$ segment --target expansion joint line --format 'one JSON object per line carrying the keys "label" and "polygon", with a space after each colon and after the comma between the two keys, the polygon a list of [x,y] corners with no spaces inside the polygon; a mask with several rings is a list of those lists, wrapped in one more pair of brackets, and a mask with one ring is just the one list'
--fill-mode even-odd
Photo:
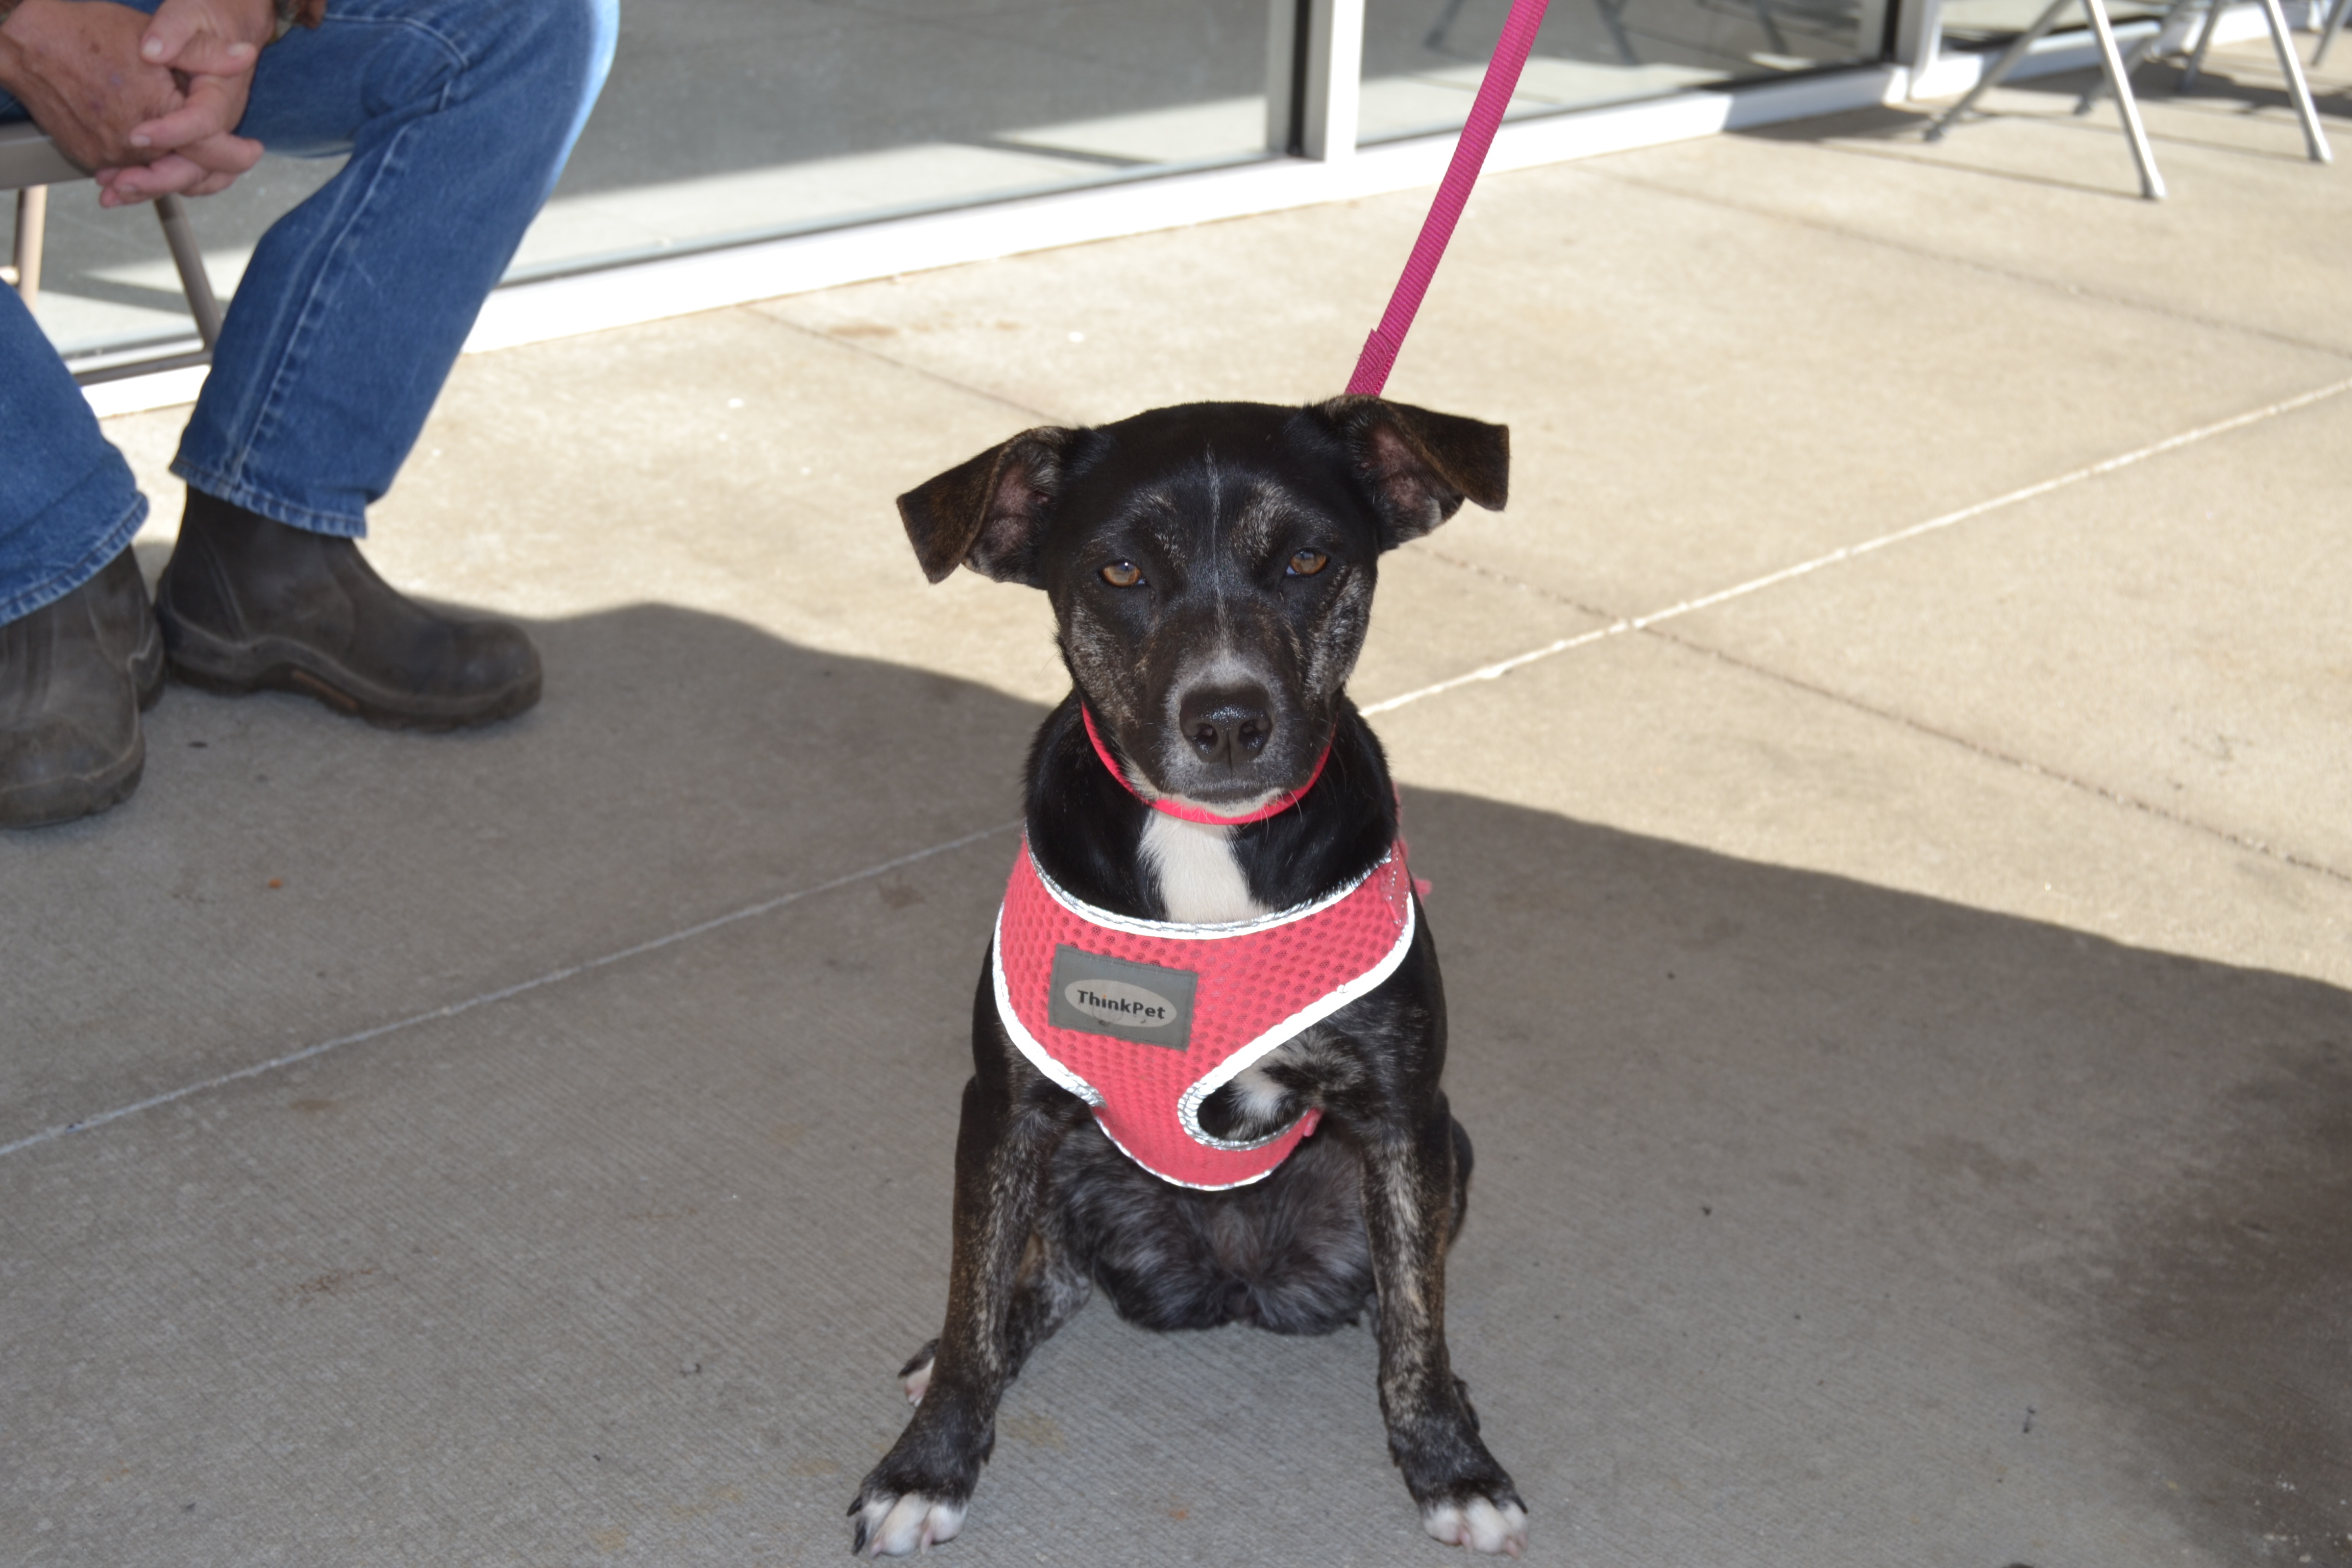
{"label": "expansion joint line", "polygon": [[[2352,883],[2346,871],[2083,778],[1750,661],[1671,631],[1654,629],[1663,622],[2063,488],[2351,391],[2350,378],[2142,447],[1950,513],[1808,560],[1746,583],[1640,616],[1631,617],[1362,708],[1369,716],[1479,681],[1496,679],[1526,665],[1629,632],[1647,632],[1666,642],[1983,756],[2333,880]],[[1546,596],[1588,615],[1605,616],[1603,611],[1478,563],[1433,550],[1427,552],[1450,565]]]}
{"label": "expansion joint line", "polygon": [[1499,661],[1363,707],[1366,717],[1385,712],[1471,684],[1497,679],[1519,668],[1594,643],[1650,627],[2034,499],[2352,391],[2352,377],[2221,421],[2204,426],[1943,515],[1827,552],[1735,585],[1556,641]]}
{"label": "expansion joint line", "polygon": [[0,1145],[2,1157],[236,1082],[270,1073],[330,1053],[458,1016],[676,945],[692,939],[1018,829],[1021,822],[1000,824],[897,857],[813,886],[775,896],[602,955],[498,989],[331,1039],[76,1121],[54,1126]]}

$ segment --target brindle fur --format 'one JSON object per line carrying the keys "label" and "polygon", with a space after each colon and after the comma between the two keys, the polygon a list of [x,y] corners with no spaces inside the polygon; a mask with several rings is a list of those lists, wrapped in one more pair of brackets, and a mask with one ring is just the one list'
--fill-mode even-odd
{"label": "brindle fur", "polygon": [[[1037,731],[1027,773],[1028,842],[1045,873],[1086,901],[1135,917],[1167,918],[1154,875],[1138,853],[1149,809],[1106,773],[1081,730],[1081,695],[1134,779],[1227,814],[1307,780],[1326,735],[1332,742],[1323,778],[1290,810],[1231,832],[1233,852],[1255,902],[1280,910],[1347,884],[1375,865],[1397,837],[1394,794],[1381,747],[1343,691],[1363,638],[1381,552],[1438,525],[1467,497],[1498,509],[1504,500],[1508,450],[1502,428],[1361,397],[1299,409],[1225,404],[1163,409],[1100,429],[1027,431],[900,499],[910,540],[934,582],[960,564],[1048,592],[1075,689]],[[1425,913],[1405,961],[1388,980],[1259,1064],[1255,1095],[1229,1084],[1203,1105],[1202,1125],[1223,1137],[1257,1137],[1318,1106],[1321,1130],[1262,1182],[1220,1193],[1183,1189],[1148,1173],[1110,1145],[1082,1101],[1041,1075],[1003,1034],[984,964],[973,1013],[974,1074],[962,1095],[946,1326],[905,1373],[930,1363],[929,1382],[902,1437],[860,1487],[854,1549],[866,1549],[868,1517],[900,1496],[964,1503],[992,1447],[998,1399],[1028,1354],[1099,1287],[1124,1318],[1160,1330],[1245,1322],[1286,1333],[1323,1333],[1372,1312],[1379,1343],[1379,1390],[1393,1457],[1424,1512],[1442,1504],[1524,1505],[1486,1447],[1444,1344],[1444,1258],[1464,1219],[1471,1149],[1439,1086],[1446,1043],[1442,981]],[[1209,764],[1188,753],[1179,714],[1206,682],[1234,684],[1239,668],[1271,721],[1259,753]],[[1142,568],[1141,589],[1109,586],[1099,574],[1115,560]],[[1323,551],[1329,564],[1303,577],[1284,568],[1302,548]]]}

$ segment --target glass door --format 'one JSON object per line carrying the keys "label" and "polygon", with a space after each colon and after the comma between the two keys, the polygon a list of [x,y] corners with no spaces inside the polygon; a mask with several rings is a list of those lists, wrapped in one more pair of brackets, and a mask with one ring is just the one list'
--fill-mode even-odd
{"label": "glass door", "polygon": [[[1886,13],[1882,0],[1553,0],[1507,114],[1511,119],[1654,97],[1682,89],[1764,79],[1823,67],[1875,61],[1883,51]],[[1455,129],[1462,125],[1508,11],[1508,0],[1366,0],[1360,141],[1367,143]]]}
{"label": "glass door", "polygon": [[[509,278],[539,276],[926,211],[1268,157],[1269,0],[625,0],[614,70],[557,192],[526,239]],[[146,210],[103,211],[87,181],[51,187],[39,320],[58,349],[83,368],[186,350],[194,336],[159,227]],[[341,161],[269,157],[226,192],[187,204],[218,294],[228,298],[258,237],[276,216],[331,177]],[[1276,0],[1286,28],[1292,0]]]}

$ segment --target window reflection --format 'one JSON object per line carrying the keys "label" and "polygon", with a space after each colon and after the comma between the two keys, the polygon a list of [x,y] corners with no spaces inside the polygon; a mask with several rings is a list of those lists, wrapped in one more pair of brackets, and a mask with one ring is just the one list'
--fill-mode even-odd
{"label": "window reflection", "polygon": [[[527,238],[511,276],[542,275],[717,245],[1265,156],[1268,0],[626,0],[613,74],[554,197]],[[193,336],[152,215],[102,212],[88,182],[53,189],[40,321],[61,350],[79,361]],[[340,163],[270,158],[228,192],[190,205],[219,293],[227,296],[258,236],[279,213],[331,176]]]}
{"label": "window reflection", "polygon": [[[1685,88],[1753,79],[1876,58],[1885,8],[1870,0],[1553,0],[1507,114],[1512,118],[1657,96]],[[1368,0],[1360,142],[1377,142],[1461,126],[1509,9],[1508,0]]]}

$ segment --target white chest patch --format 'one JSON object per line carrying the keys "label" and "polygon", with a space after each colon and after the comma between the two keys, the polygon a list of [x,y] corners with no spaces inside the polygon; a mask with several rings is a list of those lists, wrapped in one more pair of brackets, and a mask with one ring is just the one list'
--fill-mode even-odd
{"label": "white chest patch", "polygon": [[1192,823],[1155,810],[1145,826],[1140,844],[1141,857],[1155,877],[1167,920],[1181,923],[1219,923],[1254,919],[1270,911],[1253,898],[1231,847],[1231,829],[1218,825]]}

